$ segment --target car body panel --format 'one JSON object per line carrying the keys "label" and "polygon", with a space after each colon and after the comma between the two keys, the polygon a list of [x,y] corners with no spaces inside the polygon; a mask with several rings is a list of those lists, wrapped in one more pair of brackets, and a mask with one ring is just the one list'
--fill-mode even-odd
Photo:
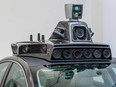
{"label": "car body panel", "polygon": [[[51,65],[55,65],[60,64],[58,65],[62,64],[66,64],[64,65],[71,64],[89,64],[98,63],[103,64],[108,62],[103,62],[105,63],[101,62],[94,62],[96,61],[90,62],[78,62],[74,61],[76,62],[72,61],[74,62],[68,62],[70,61],[66,62],[62,61],[63,62],[53,62],[47,61],[41,58],[33,57],[22,57],[10,56],[12,57],[8,57],[0,61],[0,63],[6,62],[10,62],[8,69],[5,74],[2,82],[1,87],[3,87],[4,84],[3,84],[5,81],[9,71],[11,68],[13,63],[15,63],[21,66],[23,69],[24,70],[27,81],[27,83],[28,87],[35,87],[34,84],[32,74],[30,68],[32,66],[36,66]],[[116,64],[116,60],[114,57],[112,61],[111,62],[111,63]]]}

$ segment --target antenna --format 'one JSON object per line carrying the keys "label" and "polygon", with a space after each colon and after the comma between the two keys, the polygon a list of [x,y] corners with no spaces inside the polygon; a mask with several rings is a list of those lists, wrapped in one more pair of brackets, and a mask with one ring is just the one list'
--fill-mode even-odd
{"label": "antenna", "polygon": [[38,33],[37,38],[37,39],[40,43],[40,33]]}
{"label": "antenna", "polygon": [[33,41],[33,35],[30,35],[30,41]]}
{"label": "antenna", "polygon": [[45,35],[42,35],[42,40],[41,38],[42,42],[45,42]]}

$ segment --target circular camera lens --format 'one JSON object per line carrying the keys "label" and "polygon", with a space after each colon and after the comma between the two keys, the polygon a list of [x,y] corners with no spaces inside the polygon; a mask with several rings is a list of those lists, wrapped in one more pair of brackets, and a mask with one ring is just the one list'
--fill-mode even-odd
{"label": "circular camera lens", "polygon": [[55,58],[56,59],[61,58],[61,54],[60,50],[54,50],[53,53],[53,58]]}
{"label": "circular camera lens", "polygon": [[71,58],[72,54],[71,50],[64,50],[63,53],[64,58],[68,59]]}
{"label": "circular camera lens", "polygon": [[91,50],[84,50],[84,57],[87,58],[91,58],[92,57],[92,53]]}
{"label": "circular camera lens", "polygon": [[75,33],[77,37],[81,39],[82,38],[83,38],[85,34],[84,33],[84,29],[79,29],[81,28],[77,29],[76,29]]}
{"label": "circular camera lens", "polygon": [[75,12],[74,15],[76,17],[78,17],[78,12]]}
{"label": "circular camera lens", "polygon": [[74,55],[75,58],[81,58],[82,54],[82,51],[80,50],[75,50],[73,55]]}
{"label": "circular camera lens", "polygon": [[105,58],[109,58],[111,55],[111,54],[110,50],[106,49],[103,51],[103,55]]}
{"label": "circular camera lens", "polygon": [[22,51],[23,53],[27,53],[29,51],[29,47],[27,45],[22,47]]}
{"label": "circular camera lens", "polygon": [[95,50],[93,54],[95,58],[100,58],[101,56],[101,50]]}
{"label": "circular camera lens", "polygon": [[40,50],[42,53],[46,53],[47,49],[47,45],[41,45]]}

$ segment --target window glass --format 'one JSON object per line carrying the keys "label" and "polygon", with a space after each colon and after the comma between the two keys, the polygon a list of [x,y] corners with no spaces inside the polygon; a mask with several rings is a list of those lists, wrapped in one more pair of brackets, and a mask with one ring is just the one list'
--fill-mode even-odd
{"label": "window glass", "polygon": [[70,70],[65,70],[67,71],[63,70],[63,71],[51,69],[51,70],[46,68],[42,68],[44,69],[41,69],[37,72],[37,76],[38,82],[39,87],[59,87],[57,86],[62,87],[77,87],[75,86],[80,87],[98,87],[99,84],[100,87],[105,86],[104,83],[105,85],[103,78],[101,74],[100,75],[96,73],[102,73],[101,71],[97,70],[85,69],[87,70],[81,71],[76,70],[78,69]]}
{"label": "window glass", "polygon": [[0,84],[1,82],[1,81],[5,73],[5,71],[6,71],[9,64],[9,62],[5,62],[7,63],[1,63],[0,66]]}
{"label": "window glass", "polygon": [[13,65],[8,75],[5,85],[5,87],[27,87],[26,82],[26,81],[25,77],[24,72],[20,66],[16,64],[13,64]]}
{"label": "window glass", "polygon": [[102,77],[103,76],[99,76],[97,77],[93,77],[93,80],[99,82],[104,83],[104,81]]}
{"label": "window glass", "polygon": [[116,74],[116,68],[114,67],[112,68],[115,74]]}
{"label": "window glass", "polygon": [[[100,65],[100,63],[98,67],[96,63],[96,66],[91,66],[90,64],[86,64],[86,66],[82,64],[78,65],[80,64],[61,64],[49,65],[30,67],[32,72],[34,83],[34,84],[38,84],[34,87],[116,87],[116,64],[112,64],[108,63],[109,64]],[[35,78],[36,77],[38,78]]]}

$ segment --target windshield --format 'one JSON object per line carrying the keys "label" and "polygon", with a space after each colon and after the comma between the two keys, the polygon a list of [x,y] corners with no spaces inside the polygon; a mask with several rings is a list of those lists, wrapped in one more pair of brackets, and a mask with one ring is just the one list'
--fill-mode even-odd
{"label": "windshield", "polygon": [[85,64],[83,65],[73,64],[69,64],[67,65],[49,65],[41,66],[31,67],[31,68],[33,75],[34,79],[35,87],[116,87],[116,65],[114,64],[109,65],[104,64],[100,66],[98,66],[96,67],[95,65],[93,66]]}

